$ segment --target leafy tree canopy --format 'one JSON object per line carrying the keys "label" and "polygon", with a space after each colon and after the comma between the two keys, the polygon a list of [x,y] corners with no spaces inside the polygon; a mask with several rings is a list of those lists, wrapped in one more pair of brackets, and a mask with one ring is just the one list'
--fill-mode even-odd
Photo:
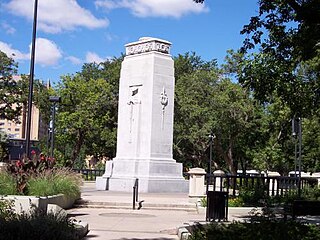
{"label": "leafy tree canopy", "polygon": [[19,115],[21,110],[21,101],[20,97],[21,95],[21,91],[17,83],[13,78],[17,73],[17,63],[11,58],[7,56],[4,52],[0,51],[0,118],[4,119],[5,118],[9,120],[18,120]]}

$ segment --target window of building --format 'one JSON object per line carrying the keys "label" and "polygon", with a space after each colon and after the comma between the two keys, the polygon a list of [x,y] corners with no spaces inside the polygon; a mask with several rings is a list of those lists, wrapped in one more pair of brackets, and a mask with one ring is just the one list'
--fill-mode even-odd
{"label": "window of building", "polygon": [[5,123],[4,122],[0,122],[0,126],[3,126]]}
{"label": "window of building", "polygon": [[15,128],[15,130],[16,132],[20,130],[19,128]]}
{"label": "window of building", "polygon": [[11,128],[6,129],[9,131],[11,131]]}

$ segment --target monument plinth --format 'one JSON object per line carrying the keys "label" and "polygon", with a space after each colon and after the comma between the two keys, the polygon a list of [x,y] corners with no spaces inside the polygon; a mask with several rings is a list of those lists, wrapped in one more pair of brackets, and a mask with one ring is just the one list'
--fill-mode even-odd
{"label": "monument plinth", "polygon": [[188,192],[188,183],[184,179],[182,173],[182,164],[175,161],[172,155],[173,133],[174,95],[174,63],[170,55],[170,49],[171,43],[167,41],[155,38],[142,38],[135,42],[126,45],[126,56],[122,64],[120,77],[119,98],[117,144],[117,151],[116,156],[113,160],[113,164],[111,176],[108,181],[108,189],[115,191],[131,191],[137,177],[139,180],[139,192]]}

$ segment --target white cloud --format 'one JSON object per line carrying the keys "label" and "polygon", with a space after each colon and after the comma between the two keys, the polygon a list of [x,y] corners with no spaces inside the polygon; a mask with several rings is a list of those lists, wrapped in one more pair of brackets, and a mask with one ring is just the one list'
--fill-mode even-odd
{"label": "white cloud", "polygon": [[94,62],[98,64],[107,60],[109,58],[105,58],[105,59],[99,56],[97,56],[99,55],[93,52],[87,52],[86,57],[86,62],[88,63],[92,63]]}
{"label": "white cloud", "polygon": [[[42,66],[53,66],[58,64],[58,62],[62,56],[62,52],[57,46],[55,43],[47,39],[43,38],[37,38],[36,41],[36,50],[35,61]],[[12,48],[12,46],[6,43],[0,41],[0,50],[4,52],[10,57],[11,57],[16,61],[30,60],[30,53],[31,51],[28,53],[23,53],[20,51],[16,49]],[[31,43],[29,47],[31,49]]]}
{"label": "white cloud", "polygon": [[6,43],[0,41],[0,50],[5,53],[8,57],[12,57],[15,61],[21,60],[25,60],[30,58],[30,54],[26,54],[21,52],[18,50],[12,48],[12,46]]}
{"label": "white cloud", "polygon": [[98,7],[101,7],[107,10],[111,10],[117,8],[126,8],[130,9],[133,14],[140,17],[158,17],[156,16],[165,17],[173,17],[178,18],[186,14],[191,13],[200,13],[209,11],[208,7],[205,6],[205,4],[198,4],[191,0],[160,0],[162,1],[156,0],[96,0],[94,4]]}
{"label": "white cloud", "polygon": [[14,34],[16,31],[17,30],[5,22],[3,22],[2,21],[1,26],[5,31],[7,34]]}
{"label": "white cloud", "polygon": [[82,60],[76,57],[72,56],[68,56],[67,58],[66,56],[66,60],[69,60],[72,64],[76,65],[80,65],[82,62]]}
{"label": "white cloud", "polygon": [[[73,30],[79,27],[85,27],[91,29],[108,26],[109,22],[107,19],[99,19],[94,16],[91,12],[84,8],[79,5],[76,0],[46,0],[44,1],[39,1],[38,8],[38,27],[39,29],[49,33],[58,33],[67,30]],[[9,3],[5,4],[6,9],[13,14],[24,17],[30,20],[33,20],[33,12],[34,0],[11,0]]]}
{"label": "white cloud", "polygon": [[[62,56],[62,52],[54,42],[44,38],[37,38],[36,41],[36,59],[35,57],[36,62],[43,66],[52,66],[57,65],[59,60]],[[30,48],[31,50],[31,46],[30,44]]]}

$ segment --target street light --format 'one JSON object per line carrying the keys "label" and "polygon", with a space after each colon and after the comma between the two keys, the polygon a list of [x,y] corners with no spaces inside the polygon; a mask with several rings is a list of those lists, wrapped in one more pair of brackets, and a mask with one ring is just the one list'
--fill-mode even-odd
{"label": "street light", "polygon": [[52,121],[51,142],[51,153],[50,155],[53,160],[54,154],[54,137],[55,121],[56,104],[56,103],[60,103],[61,101],[61,97],[57,96],[50,96],[49,99],[49,101],[53,103]]}
{"label": "street light", "polygon": [[33,29],[32,40],[31,55],[30,74],[29,84],[28,103],[28,113],[27,117],[26,136],[26,144],[25,153],[26,157],[29,157],[30,151],[30,140],[31,124],[32,108],[33,88],[34,73],[35,55],[36,34],[37,20],[37,16],[38,0],[35,0],[34,7],[34,14]]}
{"label": "street light", "polygon": [[208,195],[209,189],[209,185],[211,181],[212,167],[212,158],[213,142],[216,137],[214,133],[212,132],[211,132],[208,137],[209,137],[209,160],[207,168],[206,188],[207,202],[206,217],[206,221],[209,221],[209,206],[208,208],[209,200]]}

